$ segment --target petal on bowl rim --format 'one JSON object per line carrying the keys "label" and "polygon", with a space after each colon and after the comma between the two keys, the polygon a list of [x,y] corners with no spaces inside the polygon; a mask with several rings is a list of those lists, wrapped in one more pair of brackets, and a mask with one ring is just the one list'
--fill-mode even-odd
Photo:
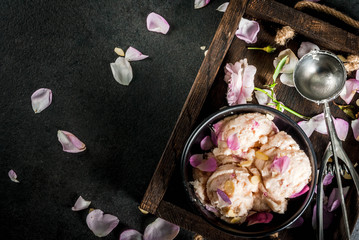
{"label": "petal on bowl rim", "polygon": [[206,136],[201,140],[200,145],[201,149],[205,151],[207,151],[211,149],[214,145],[210,136]]}

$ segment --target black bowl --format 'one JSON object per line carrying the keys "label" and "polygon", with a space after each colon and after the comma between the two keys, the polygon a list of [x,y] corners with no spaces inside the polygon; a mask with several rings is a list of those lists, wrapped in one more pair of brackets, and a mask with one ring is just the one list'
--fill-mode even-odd
{"label": "black bowl", "polygon": [[[181,169],[184,186],[195,212],[196,210],[206,221],[215,227],[220,230],[239,237],[243,237],[252,238],[268,236],[286,228],[298,219],[308,206],[312,198],[314,193],[317,174],[317,163],[314,150],[310,141],[304,132],[296,123],[283,113],[273,108],[261,105],[245,104],[225,108],[213,114],[203,121],[193,132],[185,145],[181,160]],[[312,172],[310,186],[310,190],[305,194],[299,197],[295,198],[289,200],[287,211],[283,214],[273,213],[273,219],[270,223],[247,226],[245,223],[240,225],[230,224],[222,220],[206,209],[197,198],[195,194],[192,186],[189,182],[193,181],[192,171],[193,167],[189,163],[190,156],[194,154],[203,153],[203,150],[200,149],[200,141],[206,136],[210,136],[210,126],[226,117],[233,115],[254,112],[273,115],[273,121],[280,131],[286,131],[298,143],[300,147],[308,156],[311,164]]]}

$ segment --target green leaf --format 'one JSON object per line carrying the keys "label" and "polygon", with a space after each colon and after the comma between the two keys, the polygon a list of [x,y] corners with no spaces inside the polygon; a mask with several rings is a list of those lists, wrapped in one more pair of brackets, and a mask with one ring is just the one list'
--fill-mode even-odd
{"label": "green leaf", "polygon": [[288,55],[286,55],[278,64],[276,68],[275,69],[273,76],[273,81],[275,82],[281,70],[285,64],[287,59],[288,59]]}

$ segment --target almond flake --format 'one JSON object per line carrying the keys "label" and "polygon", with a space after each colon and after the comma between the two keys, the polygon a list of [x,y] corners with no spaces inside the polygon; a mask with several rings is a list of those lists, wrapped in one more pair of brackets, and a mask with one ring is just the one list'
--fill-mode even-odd
{"label": "almond flake", "polygon": [[141,212],[141,213],[146,214],[150,213],[149,212],[141,208],[140,207],[139,205],[138,208]]}
{"label": "almond flake", "polygon": [[267,155],[259,151],[256,151],[255,154],[255,156],[257,159],[267,161],[269,158]]}
{"label": "almond flake", "polygon": [[120,56],[124,57],[125,55],[124,51],[122,50],[124,49],[118,48],[116,47],[114,50],[116,54],[118,54]]}
{"label": "almond flake", "polygon": [[224,189],[225,193],[230,197],[232,196],[235,189],[234,183],[230,180],[228,180],[225,182]]}
{"label": "almond flake", "polygon": [[243,167],[247,167],[251,166],[252,162],[253,161],[251,161],[247,160],[249,161],[244,161],[240,162],[240,166]]}
{"label": "almond flake", "polygon": [[201,46],[200,48],[201,50],[205,50],[206,46]]}
{"label": "almond flake", "polygon": [[239,223],[241,220],[241,218],[240,217],[235,217],[229,221],[233,224]]}
{"label": "almond flake", "polygon": [[250,182],[255,185],[256,185],[261,182],[261,180],[260,176],[256,175],[255,175],[250,178]]}

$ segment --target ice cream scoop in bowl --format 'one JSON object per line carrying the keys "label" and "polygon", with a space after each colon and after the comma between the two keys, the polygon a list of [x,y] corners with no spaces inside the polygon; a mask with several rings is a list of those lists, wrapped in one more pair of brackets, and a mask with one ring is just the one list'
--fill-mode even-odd
{"label": "ice cream scoop in bowl", "polygon": [[[313,196],[315,187],[317,162],[313,148],[309,139],[298,125],[286,115],[270,107],[251,104],[246,104],[226,108],[219,111],[206,118],[193,132],[186,143],[181,160],[181,168],[184,186],[194,210],[198,213],[209,223],[220,230],[239,237],[256,238],[270,235],[286,228],[296,221],[308,206]],[[292,197],[290,186],[296,187],[293,193],[302,189],[304,185],[297,185],[291,180],[286,180],[283,176],[297,176],[290,179],[300,178],[299,171],[293,171],[295,161],[302,161],[303,153],[307,162],[305,167],[308,181],[305,186],[308,191],[297,197]],[[261,223],[250,225],[254,222],[249,223],[250,215],[258,213],[271,213],[272,219],[260,220]],[[223,120],[221,127],[227,125],[226,132],[222,132],[214,138],[213,132]],[[285,194],[286,202],[281,204],[275,202],[276,194]],[[218,145],[209,149],[204,140],[209,138]],[[216,170],[210,168],[214,166],[206,166],[211,158],[216,159],[217,165]],[[242,120],[237,117],[242,115],[251,126],[246,127]],[[231,120],[239,121],[236,127],[229,126]],[[259,202],[263,200],[265,204],[261,208]],[[241,135],[232,129],[240,129]],[[274,179],[268,173],[273,170]],[[223,146],[228,147],[222,153]],[[251,208],[256,204],[255,211]],[[250,135],[244,136],[244,131]],[[223,141],[215,138],[220,137]]]}

